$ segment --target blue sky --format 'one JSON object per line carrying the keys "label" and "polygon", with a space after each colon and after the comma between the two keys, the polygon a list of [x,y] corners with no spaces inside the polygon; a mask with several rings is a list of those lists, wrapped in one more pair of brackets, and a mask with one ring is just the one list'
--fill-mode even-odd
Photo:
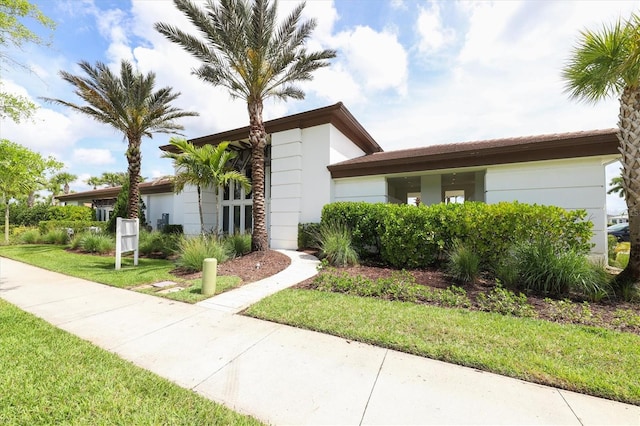
{"label": "blue sky", "polygon": [[[265,105],[265,119],[274,118],[342,101],[385,150],[485,139],[616,127],[618,103],[615,98],[593,105],[570,100],[563,92],[560,71],[582,28],[597,28],[640,9],[640,1],[500,1],[492,2],[381,0],[309,0],[305,9],[306,16],[316,18],[318,25],[309,44],[310,49],[331,48],[339,52],[330,67],[317,71],[314,80],[302,86],[307,95],[305,101],[270,102]],[[170,0],[35,0],[39,7],[58,24],[49,47],[28,46],[11,54],[32,67],[32,74],[16,69],[2,70],[3,89],[25,95],[41,106],[34,121],[16,125],[7,121],[0,122],[1,136],[63,161],[68,171],[80,177],[70,187],[78,192],[89,188],[82,180],[106,171],[126,171],[123,136],[105,126],[60,107],[42,103],[40,96],[76,101],[70,86],[62,81],[57,72],[62,69],[79,74],[77,61],[101,62],[116,65],[124,58],[134,61],[140,71],[157,73],[157,87],[170,86],[183,94],[175,104],[183,109],[201,112],[199,117],[182,120],[186,137],[196,137],[248,125],[245,104],[231,100],[225,91],[201,82],[189,72],[198,63],[155,31],[152,25],[160,20],[191,28]],[[142,175],[149,178],[172,174],[171,161],[160,158],[159,146],[168,143],[169,136],[160,134],[143,141]],[[622,200],[610,196],[607,210],[616,213],[624,209]],[[279,1],[281,13],[291,10],[297,1]],[[608,178],[616,175],[618,165],[608,166]]]}

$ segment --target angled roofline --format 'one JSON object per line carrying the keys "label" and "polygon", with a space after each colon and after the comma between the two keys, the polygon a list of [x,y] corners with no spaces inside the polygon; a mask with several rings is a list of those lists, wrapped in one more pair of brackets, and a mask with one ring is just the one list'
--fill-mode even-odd
{"label": "angled roofline", "polygon": [[[267,134],[271,134],[297,128],[303,129],[329,123],[336,127],[366,154],[383,151],[381,147],[347,109],[341,101],[336,104],[271,120],[264,123]],[[218,144],[224,141],[232,141],[247,140],[249,133],[249,126],[239,128],[188,140],[197,147],[206,144]],[[170,145],[164,145],[159,148],[164,151],[174,151],[174,147]]]}
{"label": "angled roofline", "polygon": [[[67,194],[59,195],[54,197],[60,201],[78,201],[85,200],[108,199],[118,198],[117,197],[122,187],[120,186],[116,186],[80,192],[76,192]],[[152,181],[139,183],[139,187],[141,195],[145,195],[174,192],[173,180],[164,178]]]}
{"label": "angled roofline", "polygon": [[436,145],[417,148],[376,153],[355,158],[327,166],[333,178],[339,178],[410,172],[513,163],[618,154],[618,146],[617,129],[598,130],[479,141]]}

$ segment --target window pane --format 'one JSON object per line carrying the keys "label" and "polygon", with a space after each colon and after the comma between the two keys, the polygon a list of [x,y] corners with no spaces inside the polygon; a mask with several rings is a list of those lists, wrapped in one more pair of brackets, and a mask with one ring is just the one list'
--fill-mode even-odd
{"label": "window pane", "polygon": [[245,205],[245,213],[244,222],[245,232],[251,232],[252,230],[252,206],[250,205]]}
{"label": "window pane", "polygon": [[[251,168],[249,168],[245,170],[245,175],[251,182]],[[245,199],[251,199],[252,195],[252,191],[250,188],[247,192],[246,190]]]}
{"label": "window pane", "polygon": [[224,187],[223,199],[225,200],[229,200],[230,193],[229,191],[229,187],[227,186]]}
{"label": "window pane", "polygon": [[241,185],[234,183],[230,184],[233,186],[234,190],[234,200],[240,200],[241,198]]}
{"label": "window pane", "polygon": [[223,229],[223,233],[228,234],[229,232],[229,206],[223,206],[223,226],[222,224]]}
{"label": "window pane", "polygon": [[234,208],[234,227],[233,231],[234,233],[240,230],[240,207],[239,205],[235,205]]}

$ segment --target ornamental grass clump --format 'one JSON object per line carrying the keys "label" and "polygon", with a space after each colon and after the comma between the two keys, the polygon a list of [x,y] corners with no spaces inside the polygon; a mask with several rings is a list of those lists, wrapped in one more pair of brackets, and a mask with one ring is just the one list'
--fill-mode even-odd
{"label": "ornamental grass clump", "polygon": [[251,234],[246,233],[246,234],[235,233],[224,238],[224,242],[228,247],[233,257],[237,257],[242,256],[250,252],[252,243]]}
{"label": "ornamental grass clump", "polygon": [[80,239],[79,245],[82,250],[89,253],[105,254],[115,250],[115,241],[113,237],[106,234],[101,234],[87,233],[82,235]]}
{"label": "ornamental grass clump", "polygon": [[147,256],[153,255],[157,257],[167,258],[177,252],[181,236],[174,234],[167,234],[156,231],[152,232],[145,232],[140,232],[139,239],[139,250],[140,254]]}
{"label": "ornamental grass clump", "polygon": [[468,245],[459,240],[455,240],[448,254],[448,259],[447,270],[453,278],[464,283],[473,283],[478,279],[480,272],[480,258],[476,252]]}
{"label": "ornamental grass clump", "polygon": [[54,229],[56,230],[51,230],[42,236],[42,241],[46,244],[51,244],[64,245],[68,243],[69,239],[69,235],[65,229]]}
{"label": "ornamental grass clump", "polygon": [[342,267],[354,265],[358,263],[359,259],[358,255],[352,244],[352,238],[351,231],[345,223],[340,221],[324,221],[315,234],[316,246],[320,251],[320,257],[327,260],[330,265],[336,267]]}
{"label": "ornamental grass clump", "polygon": [[213,258],[217,259],[218,263],[222,263],[228,260],[232,254],[226,244],[215,236],[200,236],[192,238],[183,237],[179,244],[179,257],[176,262],[178,266],[193,271],[202,271],[204,259]]}
{"label": "ornamental grass clump", "polygon": [[573,250],[563,250],[544,240],[539,239],[531,242],[517,244],[511,254],[513,258],[505,262],[507,268],[512,267],[517,273],[517,286],[523,290],[547,296],[558,298],[566,297],[573,292],[586,296],[594,300],[603,298],[609,292],[609,279],[602,266],[595,265],[584,255]]}
{"label": "ornamental grass clump", "polygon": [[41,235],[38,229],[30,229],[26,231],[24,231],[21,235],[20,233],[19,240],[24,244],[36,244],[40,242],[41,240]]}

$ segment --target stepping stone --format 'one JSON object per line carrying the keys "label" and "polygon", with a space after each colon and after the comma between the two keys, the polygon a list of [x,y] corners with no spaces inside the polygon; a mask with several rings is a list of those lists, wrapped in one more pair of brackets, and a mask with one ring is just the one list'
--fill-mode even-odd
{"label": "stepping stone", "polygon": [[168,281],[163,281],[161,282],[160,282],[152,284],[152,286],[158,288],[162,288],[172,286],[178,285],[177,284],[176,282]]}
{"label": "stepping stone", "polygon": [[172,287],[174,288],[169,288],[164,290],[158,291],[157,294],[167,294],[180,291],[184,289],[181,287]]}

